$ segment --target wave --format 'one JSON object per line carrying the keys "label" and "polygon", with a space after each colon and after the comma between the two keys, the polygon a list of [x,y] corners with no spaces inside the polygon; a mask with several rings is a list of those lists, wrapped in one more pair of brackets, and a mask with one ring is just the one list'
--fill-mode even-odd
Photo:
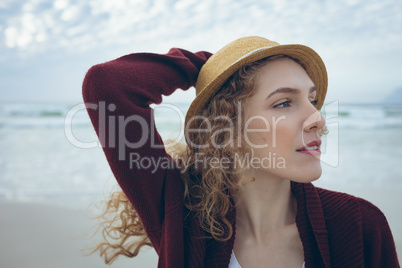
{"label": "wave", "polygon": [[64,117],[67,113],[70,110],[71,106],[66,104],[59,105],[55,104],[45,104],[29,103],[25,104],[19,103],[21,104],[0,104],[0,116],[3,117],[31,117],[29,118],[36,117]]}
{"label": "wave", "polygon": [[89,196],[98,195],[100,196],[104,194],[103,190],[97,189],[75,189],[71,190],[57,189],[47,190],[49,189],[12,189],[14,190],[8,189],[0,189],[0,199],[11,199],[23,197],[24,198],[50,197],[71,196]]}
{"label": "wave", "polygon": [[402,118],[386,118],[379,120],[371,120],[367,119],[363,120],[359,120],[354,118],[341,118],[337,121],[330,121],[331,123],[335,123],[334,122],[339,124],[339,128],[344,129],[368,130],[375,129],[401,128],[402,128]]}
{"label": "wave", "polygon": [[[64,128],[66,124],[64,118],[47,118],[43,119],[43,118],[38,119],[26,118],[17,118],[19,119],[11,118],[0,118],[0,128],[10,128],[14,129],[25,128]],[[73,128],[92,127],[90,120],[73,120],[71,123]]]}
{"label": "wave", "polygon": [[[394,105],[348,105],[324,106],[323,113],[328,123],[338,122],[340,128],[357,129],[396,128],[402,127],[402,106]],[[0,128],[64,128],[66,124],[65,119],[67,115],[77,104],[43,104],[31,103],[25,104],[21,103],[5,104],[0,104]],[[151,105],[155,112],[155,121],[159,131],[177,131],[184,122],[184,118],[188,107],[187,103],[179,104],[166,104],[163,106]],[[81,109],[74,113],[74,117],[67,124],[72,126],[72,128],[81,128],[92,127],[89,117],[85,109]],[[83,107],[83,103],[79,104]]]}

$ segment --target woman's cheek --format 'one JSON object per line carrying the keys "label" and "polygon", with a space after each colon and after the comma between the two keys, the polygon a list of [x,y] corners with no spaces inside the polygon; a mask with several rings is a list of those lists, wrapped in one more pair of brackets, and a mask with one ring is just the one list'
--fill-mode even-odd
{"label": "woman's cheek", "polygon": [[292,127],[292,124],[287,124],[287,122],[282,122],[278,124],[277,124],[275,128],[271,131],[273,131],[272,135],[273,137],[273,147],[274,147],[278,150],[285,152],[284,150],[291,147],[295,142],[295,140],[297,136],[294,125]]}
{"label": "woman's cheek", "polygon": [[258,117],[255,117],[251,120],[249,122],[246,126],[245,135],[245,140],[250,142],[250,146],[257,145],[266,145],[271,148],[272,142],[272,131],[271,122],[269,122],[266,118],[261,116],[256,116]]}

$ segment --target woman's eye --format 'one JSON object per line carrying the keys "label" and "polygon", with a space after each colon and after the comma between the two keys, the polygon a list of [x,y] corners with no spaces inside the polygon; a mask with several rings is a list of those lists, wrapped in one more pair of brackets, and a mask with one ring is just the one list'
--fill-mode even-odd
{"label": "woman's eye", "polygon": [[287,100],[287,101],[280,103],[274,106],[274,108],[284,108],[289,107],[289,105],[291,102],[291,100]]}
{"label": "woman's eye", "polygon": [[318,100],[315,100],[313,101],[310,102],[314,105],[312,106],[316,106],[318,102]]}

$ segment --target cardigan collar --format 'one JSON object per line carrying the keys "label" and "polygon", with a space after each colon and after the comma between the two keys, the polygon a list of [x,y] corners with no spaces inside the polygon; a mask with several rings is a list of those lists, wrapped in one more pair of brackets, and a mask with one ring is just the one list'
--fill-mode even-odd
{"label": "cardigan collar", "polygon": [[[306,267],[330,267],[330,259],[328,237],[325,220],[320,198],[314,186],[310,183],[301,183],[291,182],[291,189],[297,200],[297,209],[296,222],[303,245]],[[233,227],[233,236],[226,242],[219,242],[212,239],[208,241],[205,258],[205,267],[221,267],[221,265],[227,266],[230,261],[231,253],[233,249],[236,231],[235,218],[236,220],[236,211],[234,207],[229,213],[227,217]]]}
{"label": "cardigan collar", "polygon": [[[314,249],[309,252],[305,250],[304,255],[305,257],[306,267],[313,267],[317,266],[322,267],[330,267],[330,254],[329,249],[328,234],[325,221],[325,218],[320,197],[314,185],[310,183],[301,183],[291,182],[291,188],[297,200],[297,209],[296,222],[304,249]],[[321,263],[317,265],[320,261]]]}

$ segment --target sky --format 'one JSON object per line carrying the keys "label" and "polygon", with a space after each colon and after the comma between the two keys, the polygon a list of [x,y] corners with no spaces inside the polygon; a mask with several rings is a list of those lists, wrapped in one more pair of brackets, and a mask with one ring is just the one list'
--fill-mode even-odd
{"label": "sky", "polygon": [[[130,53],[143,52],[165,53],[172,47],[178,47],[193,51],[207,50],[213,53],[231,41],[244,36],[257,35],[285,44],[299,43],[312,47],[323,59],[328,70],[329,84],[326,102],[338,101],[342,103],[380,103],[395,90],[402,87],[402,0],[350,0],[344,1],[296,0],[268,0],[260,1],[238,0],[92,0],[88,1],[68,0],[1,0],[0,5],[0,101],[71,102],[82,102],[81,85],[86,72],[92,65],[111,60]],[[185,91],[177,90],[173,95],[165,99],[171,102],[191,101],[195,94],[194,90]]]}

